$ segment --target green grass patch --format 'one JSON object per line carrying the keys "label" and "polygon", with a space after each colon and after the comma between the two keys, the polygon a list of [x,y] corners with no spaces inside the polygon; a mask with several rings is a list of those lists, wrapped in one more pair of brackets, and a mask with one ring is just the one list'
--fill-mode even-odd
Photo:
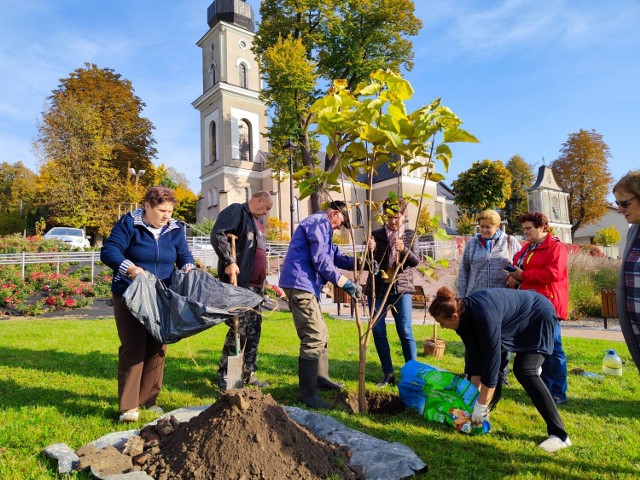
{"label": "green grass patch", "polygon": [[[448,426],[428,422],[411,411],[393,416],[371,415],[353,415],[337,410],[328,413],[348,426],[390,442],[398,441],[412,448],[430,467],[429,473],[416,478],[479,479],[605,479],[638,478],[640,474],[640,454],[638,450],[640,379],[624,344],[610,341],[566,338],[564,342],[570,368],[578,367],[595,372],[600,372],[602,356],[606,348],[615,348],[625,362],[623,377],[608,377],[602,381],[569,375],[569,403],[560,407],[562,418],[574,444],[571,448],[550,456],[535,446],[546,437],[545,425],[514,377],[491,418],[493,430],[489,435],[471,437],[457,432]],[[116,373],[118,341],[114,320],[10,320],[0,322],[0,479],[35,479],[58,478],[55,466],[41,455],[42,448],[53,443],[64,442],[74,449],[107,433],[128,429],[117,422],[117,390]],[[190,405],[208,404],[216,400],[215,374],[226,327],[222,325],[168,347],[164,388],[158,403],[168,410]],[[296,405],[298,340],[289,313],[267,313],[264,320],[259,362],[260,378],[271,382],[273,388],[265,389],[282,405]],[[356,325],[352,322],[329,320],[331,373],[336,380],[345,381],[351,392],[357,389],[358,346]],[[444,331],[441,336],[447,340],[447,351],[442,359],[427,358],[420,354],[419,360],[459,373],[463,367],[463,347],[454,332]],[[367,383],[372,388],[382,374],[374,348],[370,345],[367,366]],[[392,328],[390,332],[392,355],[398,372],[402,358],[400,344]],[[419,342],[431,335],[432,327],[418,325],[413,329]],[[137,428],[154,418],[143,412]],[[90,478],[82,474],[74,474],[67,478]]]}

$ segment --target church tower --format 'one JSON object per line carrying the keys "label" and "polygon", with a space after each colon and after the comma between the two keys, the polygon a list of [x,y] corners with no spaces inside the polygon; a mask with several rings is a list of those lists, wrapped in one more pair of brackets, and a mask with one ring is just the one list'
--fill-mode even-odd
{"label": "church tower", "polygon": [[543,213],[547,216],[550,226],[554,228],[556,236],[564,243],[572,243],[571,232],[571,224],[569,220],[568,201],[568,193],[563,192],[558,185],[554,177],[550,167],[544,165],[539,168],[537,180],[532,187],[527,190],[528,206],[530,212],[537,211]]}
{"label": "church tower", "polygon": [[214,0],[207,10],[207,18],[210,29],[196,44],[202,51],[202,65],[203,93],[191,104],[200,112],[201,148],[201,191],[203,198],[197,202],[197,222],[207,218],[216,218],[219,212],[231,203],[243,203],[255,192],[262,189],[272,190],[273,182],[265,165],[264,156],[268,149],[266,137],[266,107],[259,98],[261,83],[258,64],[251,50],[255,30],[253,9],[245,0]]}

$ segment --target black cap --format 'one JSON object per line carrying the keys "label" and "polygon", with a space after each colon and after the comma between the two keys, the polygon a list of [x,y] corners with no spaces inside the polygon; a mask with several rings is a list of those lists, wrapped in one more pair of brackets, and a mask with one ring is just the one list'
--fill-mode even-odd
{"label": "black cap", "polygon": [[329,204],[329,208],[340,211],[344,218],[344,227],[348,229],[351,227],[348,209],[346,204],[342,201],[333,201]]}

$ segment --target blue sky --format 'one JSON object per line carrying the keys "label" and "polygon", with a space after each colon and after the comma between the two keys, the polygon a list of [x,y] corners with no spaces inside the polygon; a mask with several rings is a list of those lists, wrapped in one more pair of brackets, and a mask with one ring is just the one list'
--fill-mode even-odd
{"label": "blue sky", "polygon": [[[570,133],[583,129],[599,131],[611,149],[610,170],[615,179],[640,166],[636,134],[640,126],[640,2],[636,0],[485,0],[415,0],[416,14],[424,22],[420,35],[414,39],[415,68],[406,74],[417,92],[409,105],[410,111],[439,97],[463,119],[465,128],[479,138],[480,144],[453,144],[454,157],[446,181],[450,183],[475,160],[486,159],[506,161],[516,153],[537,166],[553,161]],[[31,148],[46,98],[62,79],[87,62],[111,68],[132,82],[138,96],[148,105],[142,113],[154,123],[158,152],[156,164],[165,163],[186,175],[193,190],[199,191],[200,140],[198,112],[190,105],[202,92],[200,49],[194,44],[207,32],[206,11],[210,0],[112,0],[108,1],[66,0],[0,0],[0,162],[22,162],[37,172],[38,161]],[[260,2],[249,0],[257,15]]]}

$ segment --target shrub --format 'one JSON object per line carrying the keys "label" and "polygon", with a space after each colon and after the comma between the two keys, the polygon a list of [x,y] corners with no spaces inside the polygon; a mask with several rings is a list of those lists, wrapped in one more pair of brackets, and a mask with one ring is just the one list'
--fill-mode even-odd
{"label": "shrub", "polygon": [[572,320],[587,317],[596,317],[601,316],[601,289],[615,289],[620,265],[620,260],[612,260],[602,256],[593,255],[589,253],[572,253],[576,249],[571,249],[568,259],[569,287],[569,315]]}

